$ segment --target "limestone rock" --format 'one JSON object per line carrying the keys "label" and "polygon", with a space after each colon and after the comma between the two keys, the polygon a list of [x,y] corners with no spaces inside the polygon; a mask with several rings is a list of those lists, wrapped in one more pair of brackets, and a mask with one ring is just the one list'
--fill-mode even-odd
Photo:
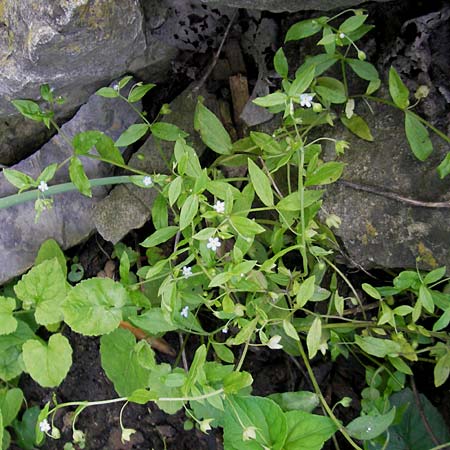
{"label": "limestone rock", "polygon": [[[141,227],[150,218],[152,205],[158,193],[153,189],[142,189],[133,185],[121,185],[114,188],[108,196],[103,201],[96,205],[94,213],[94,220],[98,231],[106,240],[116,243],[126,235],[130,230]],[[190,135],[188,139],[199,155],[203,153],[205,146],[193,128],[194,113],[199,94],[205,98],[205,103],[210,109],[215,110],[215,99],[203,89],[196,93],[189,87],[171,103],[170,107],[173,112],[163,120],[176,125]],[[166,162],[161,158],[161,153],[165,155],[167,161],[169,161],[173,152],[174,142],[161,141],[156,145],[154,138],[150,136],[144,144],[130,160],[128,165],[150,173],[167,173]],[[141,160],[137,155],[144,156]]]}
{"label": "limestone rock", "polygon": [[[349,7],[358,5],[365,2],[365,0],[203,0],[201,1],[209,6],[223,7],[223,6],[248,9],[253,10],[265,10],[275,12],[295,12],[303,10],[312,10],[327,11]],[[379,2],[392,1],[390,0],[373,0],[371,1]]]}
{"label": "limestone rock", "polygon": [[[32,265],[38,249],[42,242],[49,238],[54,238],[65,249],[77,244],[87,237],[94,229],[92,214],[93,206],[108,193],[105,188],[94,189],[92,200],[76,192],[55,196],[53,210],[43,212],[38,223],[34,223],[35,212],[33,202],[24,203],[7,209],[0,210],[1,231],[0,236],[0,284],[23,272]],[[62,132],[70,138],[79,132],[96,129],[104,132],[115,139],[130,125],[136,121],[137,115],[126,103],[117,99],[107,99],[93,95],[85,105],[81,107],[72,120],[62,126]],[[63,161],[72,154],[72,150],[60,135],[55,135],[52,139],[33,155],[12,168],[27,173],[35,178],[41,173],[42,169],[51,163]],[[110,175],[112,170],[111,166],[83,157],[83,162],[89,177],[102,177]],[[0,198],[16,193],[17,189],[7,182],[2,173],[0,173]],[[68,181],[67,170],[63,170],[48,184],[55,184]]]}
{"label": "limestone rock", "polygon": [[[450,208],[430,208],[410,205],[406,203],[350,187],[338,182],[328,188],[323,210],[338,215],[342,220],[341,227],[334,232],[341,238],[344,247],[350,257],[350,263],[360,265],[367,268],[375,266],[397,268],[416,266],[416,258],[421,257],[420,266],[429,269],[442,265],[450,266],[450,256],[448,252]],[[404,121],[401,113],[391,108],[372,104],[375,115],[366,110],[364,114],[371,128],[375,141],[371,143],[357,139],[341,128],[333,134],[334,138],[348,140],[352,147],[346,151],[343,161],[347,163],[343,179],[365,186],[372,187],[381,194],[385,191],[392,192],[401,196],[425,202],[443,202],[450,201],[450,179],[441,180],[435,169],[449,149],[443,141],[433,135],[434,152],[426,162],[421,162],[416,159],[409,148],[403,131]],[[335,150],[328,148],[329,155]]]}
{"label": "limestone rock", "polygon": [[[175,50],[146,33],[143,27],[144,19],[139,0],[55,0],[50,2],[46,0],[1,0],[0,5],[0,133],[0,163],[7,164],[22,159],[17,153],[25,150],[22,142],[31,143],[30,135],[42,128],[34,126],[22,129],[23,120],[17,120],[17,113],[10,103],[13,98],[38,98],[40,84],[47,83],[55,89],[55,94],[66,98],[66,103],[58,109],[58,117],[62,119],[72,115],[79,106],[84,103],[94,91],[129,70],[136,70],[147,67],[147,76],[156,82],[164,78]],[[23,136],[25,140],[17,140],[17,136]]]}

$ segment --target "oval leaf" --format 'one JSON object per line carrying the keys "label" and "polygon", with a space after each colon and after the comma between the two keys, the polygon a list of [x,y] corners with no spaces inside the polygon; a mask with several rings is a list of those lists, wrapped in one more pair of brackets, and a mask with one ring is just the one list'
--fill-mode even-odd
{"label": "oval leaf", "polygon": [[412,115],[412,114],[406,113],[405,116],[405,133],[412,151],[417,158],[421,161],[426,160],[433,151],[433,146],[431,140],[430,140],[428,131],[424,125],[417,119]]}
{"label": "oval leaf", "polygon": [[248,161],[248,168],[249,172],[250,180],[254,188],[256,193],[265,206],[274,206],[273,194],[270,181],[265,173],[249,158]]}

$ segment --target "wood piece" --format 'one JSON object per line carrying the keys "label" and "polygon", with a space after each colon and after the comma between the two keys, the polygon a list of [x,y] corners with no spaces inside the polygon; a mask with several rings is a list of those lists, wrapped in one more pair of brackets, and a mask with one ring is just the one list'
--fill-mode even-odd
{"label": "wood piece", "polygon": [[229,82],[232,99],[233,107],[233,111],[234,121],[240,132],[242,128],[243,122],[240,116],[243,110],[249,99],[249,92],[247,78],[246,76],[239,74],[229,77]]}
{"label": "wood piece", "polygon": [[246,72],[246,68],[245,63],[240,45],[238,39],[229,39],[225,47],[224,51],[227,59],[228,59],[232,73],[232,74],[236,74],[240,73],[245,74]]}

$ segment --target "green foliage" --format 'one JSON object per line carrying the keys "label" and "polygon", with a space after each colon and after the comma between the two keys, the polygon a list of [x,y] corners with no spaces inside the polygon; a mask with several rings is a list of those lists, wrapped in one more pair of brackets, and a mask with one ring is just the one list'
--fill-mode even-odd
{"label": "green foliage", "polygon": [[[274,55],[274,68],[283,79],[279,89],[253,102],[281,116],[279,128],[271,135],[256,131],[234,143],[217,116],[199,101],[193,119],[195,131],[218,159],[204,168],[186,133],[170,122],[150,122],[144,114],[115,141],[94,129],[73,136],[69,172],[72,183],[82,194],[91,196],[91,183],[82,164],[85,158],[94,158],[133,173],[126,181],[157,192],[152,209],[153,231],[140,243],[141,251],[117,243],[112,258],[118,258],[120,281],[97,277],[82,281],[84,272],[75,258],[68,275],[65,257],[55,241],[47,241],[40,249],[33,268],[18,281],[13,290],[0,296],[0,381],[5,387],[25,371],[43,387],[56,387],[63,381],[72,364],[72,349],[62,330],[68,325],[74,332],[89,336],[100,336],[101,365],[120,398],[57,404],[56,397],[41,410],[29,408],[17,419],[23,400],[21,390],[8,386],[0,389],[0,429],[6,443],[11,428],[23,449],[41,445],[46,435],[58,439],[59,431],[50,423],[59,409],[79,404],[73,419],[74,445],[85,446],[83,433],[75,428],[76,417],[88,406],[117,402],[154,403],[171,415],[184,408],[191,425],[206,433],[213,427],[223,427],[225,449],[320,449],[338,430],[353,448],[390,448],[387,439],[402,439],[409,446],[404,420],[416,420],[400,394],[420,357],[432,362],[435,386],[443,386],[450,374],[450,296],[444,288],[446,267],[426,273],[406,269],[393,279],[392,286],[352,285],[332,259],[338,243],[330,227],[339,227],[340,218],[329,216],[323,225],[319,219],[325,187],[341,178],[345,165],[338,160],[350,144],[327,137],[325,128],[339,122],[359,138],[373,142],[369,121],[356,113],[360,101],[390,104],[405,116],[405,134],[415,156],[423,161],[433,152],[428,130],[437,131],[412,111],[407,88],[393,67],[388,75],[391,100],[371,96],[381,85],[379,74],[356,42],[372,29],[363,10],[351,10],[336,16],[305,20],[290,27],[285,42],[308,38],[316,39],[320,53],[308,58],[294,73],[282,47]],[[352,352],[366,365],[366,386],[361,392],[361,414],[344,427],[322,394],[309,360],[325,355],[331,359],[348,358]],[[240,370],[251,347],[265,347],[270,351],[283,351],[303,362],[315,392],[286,392],[265,398],[251,395],[252,374]],[[136,143],[147,134],[174,144],[173,155],[168,155],[167,175],[149,174],[126,165],[119,149]],[[198,334],[201,342],[185,369],[158,362],[150,345],[166,333]],[[52,203],[45,193],[59,166],[51,163],[36,180],[21,172],[4,169],[5,178],[20,191],[38,188],[36,208],[40,213]],[[153,84],[134,83],[126,97],[122,91],[133,79],[126,75],[116,86],[99,89],[98,96],[120,99],[132,106],[153,88]],[[48,85],[40,93],[51,109],[45,110],[30,100],[17,100],[14,105],[24,116],[53,126],[53,107],[56,102]],[[363,81],[366,93],[353,95],[348,70]],[[322,141],[333,141],[336,155],[322,155]],[[437,169],[442,179],[450,172],[448,155]],[[237,167],[241,176],[227,179],[226,167]],[[121,424],[123,440],[133,432]],[[349,406],[349,398],[343,398],[336,405]],[[320,405],[325,416],[312,413]],[[354,316],[354,307],[363,315]]]}

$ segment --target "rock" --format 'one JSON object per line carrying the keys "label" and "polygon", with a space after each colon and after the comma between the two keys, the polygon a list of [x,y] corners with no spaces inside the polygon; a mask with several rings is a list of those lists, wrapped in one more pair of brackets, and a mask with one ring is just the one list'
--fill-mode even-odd
{"label": "rock", "polygon": [[[95,207],[94,214],[94,221],[98,231],[104,239],[116,243],[126,235],[130,230],[141,227],[150,218],[152,205],[157,195],[156,189],[142,189],[133,185],[121,185],[114,188],[108,196]],[[194,113],[199,94],[205,98],[205,103],[210,109],[215,110],[215,99],[203,89],[196,93],[189,87],[169,105],[173,113],[164,118],[165,121],[175,124],[180,128],[190,134],[188,140],[200,156],[203,152],[205,147],[200,138],[193,128]],[[144,144],[130,160],[128,165],[149,173],[168,173],[166,162],[162,159],[161,154],[169,161],[173,152],[174,142],[159,141],[157,146],[153,137],[151,135]]]}
{"label": "rock", "polygon": [[154,81],[163,80],[176,51],[153,37],[143,29],[144,17],[138,0],[56,0],[49,2],[45,0],[0,0],[0,66],[0,132],[1,140],[0,163],[5,164],[21,160],[22,154],[31,153],[23,143],[30,143],[37,129],[41,132],[40,126],[22,128],[23,120],[18,120],[17,112],[9,102],[14,98],[38,98],[40,84],[47,83],[55,89],[55,94],[66,98],[66,103],[58,109],[59,120],[69,117],[98,88],[130,70],[134,71],[147,67],[147,76]]}
{"label": "rock", "polygon": [[[295,12],[303,10],[313,10],[326,11],[335,10],[358,5],[365,2],[365,0],[200,0],[205,4],[211,7],[225,6],[229,7],[250,9],[251,10],[265,10],[275,12]],[[383,2],[390,1],[392,0],[371,0],[375,2]]]}
{"label": "rock", "polygon": [[[349,264],[358,264],[366,268],[377,267],[403,268],[416,266],[416,257],[421,259],[419,266],[429,270],[443,264],[450,268],[450,256],[448,252],[450,208],[429,208],[410,205],[406,203],[350,187],[338,182],[328,188],[323,208],[329,214],[334,213],[342,219],[342,225],[335,232],[341,239],[344,247],[350,258]],[[407,143],[403,130],[403,118],[400,112],[389,107],[372,104],[375,116],[367,110],[361,114],[366,117],[374,137],[373,144],[357,139],[341,128],[330,136],[337,139],[345,139],[351,143],[351,148],[347,150],[343,160],[347,165],[342,178],[365,186],[370,186],[379,192],[388,191],[406,197],[427,202],[450,201],[450,179],[440,180],[436,171],[437,166],[449,149],[441,139],[432,134],[434,152],[426,162],[420,162],[413,155]],[[334,150],[328,147],[327,151],[330,155]]]}
{"label": "rock", "polygon": [[[0,237],[0,284],[21,273],[31,266],[41,243],[50,238],[54,238],[65,249],[77,244],[87,237],[94,229],[92,214],[93,206],[108,193],[105,188],[94,189],[92,200],[76,192],[55,196],[53,210],[43,212],[38,223],[34,223],[35,212],[33,202],[24,203],[7,209],[0,210],[0,222],[2,226]],[[136,121],[137,115],[125,102],[115,99],[106,99],[93,94],[86,105],[82,106],[71,121],[62,126],[62,132],[70,138],[81,131],[97,129],[104,132],[115,139],[130,125]],[[72,150],[60,135],[56,135],[36,153],[13,167],[36,178],[48,164],[63,161],[72,154]],[[103,177],[111,174],[112,167],[91,159],[83,158],[83,162],[89,177]],[[0,174],[0,198],[14,194],[18,191]],[[49,184],[57,184],[68,180],[67,170],[61,170]],[[134,104],[140,109],[140,104]]]}

